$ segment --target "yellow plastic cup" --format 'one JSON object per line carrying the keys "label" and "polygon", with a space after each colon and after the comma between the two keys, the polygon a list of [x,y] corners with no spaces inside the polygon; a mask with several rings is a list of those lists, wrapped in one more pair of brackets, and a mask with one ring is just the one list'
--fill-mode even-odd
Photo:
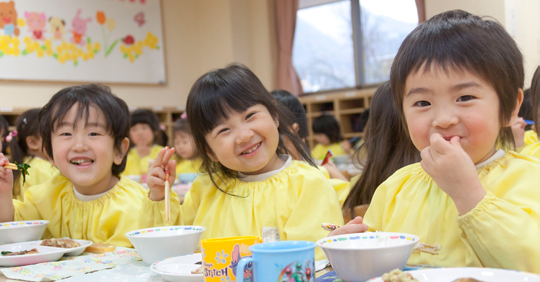
{"label": "yellow plastic cup", "polygon": [[[261,243],[262,239],[257,236],[243,236],[239,237],[230,237],[201,240],[201,250],[203,261],[203,274],[205,282],[237,281],[236,279],[237,275],[236,270],[238,263],[240,259],[247,256],[251,256],[250,246]],[[251,271],[240,275],[240,277],[248,275],[246,276],[252,275]],[[239,281],[244,281],[244,279],[239,279]]]}

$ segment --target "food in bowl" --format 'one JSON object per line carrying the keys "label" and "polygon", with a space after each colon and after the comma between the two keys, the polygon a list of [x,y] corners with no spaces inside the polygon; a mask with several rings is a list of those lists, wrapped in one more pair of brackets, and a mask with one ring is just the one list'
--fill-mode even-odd
{"label": "food in bowl", "polygon": [[199,243],[200,237],[207,228],[200,226],[168,226],[166,227],[157,227],[137,230],[126,233],[126,236],[131,242],[141,257],[143,261],[149,264],[168,258],[173,257],[190,254],[194,253]]}
{"label": "food in bowl", "polygon": [[403,233],[381,232],[373,233],[367,232],[365,233],[350,234],[328,237],[317,241],[317,245],[321,248],[332,265],[338,276],[343,280],[349,282],[364,281],[381,275],[394,269],[403,269],[414,247],[419,241],[419,237],[415,235]]}
{"label": "food in bowl", "polygon": [[71,239],[67,239],[65,238],[57,239],[54,238],[50,239],[46,239],[42,241],[40,245],[43,246],[55,247],[64,248],[73,248],[81,246],[78,242]]}
{"label": "food in bowl", "polygon": [[415,279],[410,273],[404,272],[398,269],[394,269],[388,273],[382,274],[381,279],[385,282],[419,282],[419,280]]}

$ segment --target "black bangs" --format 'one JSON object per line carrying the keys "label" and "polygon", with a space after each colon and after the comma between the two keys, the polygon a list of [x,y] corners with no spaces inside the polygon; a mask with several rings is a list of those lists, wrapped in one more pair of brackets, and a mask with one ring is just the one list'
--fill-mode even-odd
{"label": "black bangs", "polygon": [[[269,99],[261,99],[261,88],[250,87],[249,83],[243,83],[239,80],[230,80],[226,81],[225,75],[229,76],[232,74],[224,74],[217,71],[210,73],[202,79],[196,90],[192,89],[191,93],[199,93],[196,95],[190,95],[193,103],[199,106],[188,108],[188,119],[195,123],[202,136],[210,132],[218,125],[228,119],[230,114],[237,112],[243,112],[254,105],[261,104],[269,107]],[[261,83],[262,91],[267,92],[264,88]]]}

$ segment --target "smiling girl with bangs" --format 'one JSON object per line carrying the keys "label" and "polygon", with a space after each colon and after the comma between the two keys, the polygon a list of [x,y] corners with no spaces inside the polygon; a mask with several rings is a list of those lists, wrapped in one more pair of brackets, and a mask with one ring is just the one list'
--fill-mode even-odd
{"label": "smiling girl with bangs", "polygon": [[[190,91],[187,103],[187,116],[198,151],[201,152],[202,168],[206,173],[197,178],[185,198],[183,205],[171,204],[171,218],[176,224],[205,226],[207,230],[201,239],[229,236],[257,235],[267,241],[278,240],[302,240],[315,241],[328,235],[320,226],[322,222],[343,222],[339,204],[334,189],[325,177],[314,165],[307,147],[292,130],[293,119],[288,112],[282,110],[257,77],[247,67],[240,65],[231,65],[225,68],[209,72],[197,80]],[[148,174],[147,181],[150,191],[150,199],[158,201],[164,198],[164,170],[174,150],[163,151],[157,157]],[[293,161],[283,141],[283,135],[292,140],[297,152],[307,161]],[[176,161],[170,161],[169,170],[174,171]],[[323,254],[318,249],[317,258],[323,258]]]}

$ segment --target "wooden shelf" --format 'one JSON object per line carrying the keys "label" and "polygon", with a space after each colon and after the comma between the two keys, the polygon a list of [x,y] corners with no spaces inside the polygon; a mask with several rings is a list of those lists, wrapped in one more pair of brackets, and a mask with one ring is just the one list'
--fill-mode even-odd
{"label": "wooden shelf", "polygon": [[[173,127],[174,123],[181,115],[185,111],[184,107],[129,107],[130,112],[131,112],[137,109],[147,109],[152,111],[156,113],[160,122],[160,124],[165,126],[165,131],[169,139],[168,143],[172,146],[174,137],[173,132]],[[10,131],[15,129],[15,122],[17,117],[24,112],[31,108],[0,108],[0,115],[4,116],[8,122],[10,126]]]}
{"label": "wooden shelf", "polygon": [[342,92],[307,95],[298,98],[306,109],[306,114],[308,121],[309,134],[306,140],[311,149],[316,145],[312,128],[312,123],[314,119],[324,113],[334,115],[340,124],[340,127],[343,137],[349,139],[355,137],[361,137],[364,133],[355,131],[353,124],[355,120],[359,118],[361,113],[365,111],[370,106],[371,100],[376,88],[366,89]]}

